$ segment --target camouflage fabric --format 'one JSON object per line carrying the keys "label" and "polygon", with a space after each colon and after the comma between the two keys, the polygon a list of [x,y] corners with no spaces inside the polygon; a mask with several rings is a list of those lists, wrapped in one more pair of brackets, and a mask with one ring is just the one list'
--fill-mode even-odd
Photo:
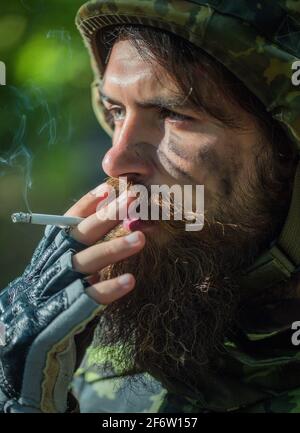
{"label": "camouflage fabric", "polygon": [[[300,93],[291,81],[293,62],[300,59],[300,0],[263,0],[259,1],[247,0],[234,1],[206,0],[181,1],[175,0],[94,0],[83,5],[78,12],[76,23],[91,54],[91,59],[96,78],[101,80],[106,53],[104,47],[101,54],[96,46],[96,33],[104,27],[121,24],[144,24],[164,29],[179,35],[200,47],[224,65],[246,85],[263,103],[274,117],[286,127],[297,147],[300,151]],[[111,132],[98,109],[99,105],[94,104],[99,120],[106,131]]]}
{"label": "camouflage fabric", "polygon": [[[76,23],[89,51],[96,81],[92,84],[93,106],[99,121],[104,129],[112,136],[112,131],[105,121],[98,96],[98,87],[101,83],[107,51],[105,46],[97,45],[96,34],[105,27],[123,24],[140,24],[164,29],[183,37],[201,48],[224,65],[237,77],[259,98],[273,117],[281,123],[293,141],[298,152],[300,148],[300,91],[292,83],[292,64],[300,58],[300,0],[242,0],[238,1],[228,0],[93,0],[83,5],[78,12]],[[235,337],[224,342],[224,350],[218,361],[219,367],[215,375],[203,377],[203,385],[196,395],[179,383],[162,384],[146,372],[140,374],[140,382],[131,388],[129,380],[105,358],[105,348],[89,348],[84,361],[73,380],[73,391],[79,400],[82,412],[214,412],[300,412],[300,349],[291,342],[291,324],[300,319],[300,302],[295,298],[271,305],[262,305],[241,314],[239,331]],[[300,188],[295,188],[296,193],[292,212],[298,219]],[[290,218],[289,229],[293,239],[299,240],[299,231],[294,230],[295,218]]]}
{"label": "camouflage fabric", "polygon": [[87,352],[86,356],[81,367],[76,372],[73,382],[73,392],[80,404],[80,411],[92,413],[105,412],[118,412],[122,413],[135,412],[158,412],[164,397],[167,392],[158,382],[147,373],[134,375],[139,380],[137,385],[132,386],[127,380],[131,378],[124,375],[109,362],[104,360],[105,349],[100,350],[90,347]]}
{"label": "camouflage fabric", "polygon": [[197,395],[193,395],[189,389],[183,389],[182,384],[173,383],[165,386],[145,372],[138,375],[140,380],[132,385],[124,375],[105,357],[105,349],[90,347],[82,364],[76,373],[73,382],[73,392],[79,400],[81,412],[133,412],[166,413],[171,412],[186,413],[217,412],[276,412],[300,413],[300,345],[293,345],[291,324],[299,319],[300,299],[288,299],[277,303],[256,306],[241,313],[240,326],[234,339],[227,340],[224,345],[224,351],[219,360],[218,370],[213,376],[205,375],[202,388]]}

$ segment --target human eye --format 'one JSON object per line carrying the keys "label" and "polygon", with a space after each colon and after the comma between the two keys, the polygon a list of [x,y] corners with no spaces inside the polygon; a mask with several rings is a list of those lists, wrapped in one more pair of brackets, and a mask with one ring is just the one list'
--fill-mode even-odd
{"label": "human eye", "polygon": [[159,117],[164,120],[166,120],[170,122],[183,122],[192,121],[193,119],[192,117],[181,114],[165,108],[161,108],[159,113]]}
{"label": "human eye", "polygon": [[124,120],[126,113],[125,109],[121,107],[114,106],[109,108],[105,107],[104,106],[104,111],[105,119],[109,125],[113,128],[117,122],[122,121]]}
{"label": "human eye", "polygon": [[125,115],[126,113],[124,108],[120,107],[112,107],[108,109],[108,112],[112,118],[114,122],[122,120],[124,120]]}

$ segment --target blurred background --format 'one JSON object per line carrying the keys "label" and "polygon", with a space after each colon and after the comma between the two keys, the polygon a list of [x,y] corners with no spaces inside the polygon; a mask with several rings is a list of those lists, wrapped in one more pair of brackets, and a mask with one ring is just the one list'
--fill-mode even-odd
{"label": "blurred background", "polygon": [[85,193],[102,182],[105,176],[101,169],[101,161],[110,144],[109,137],[102,131],[95,118],[90,104],[90,85],[92,78],[88,55],[74,23],[76,12],[85,0],[11,0],[1,3],[0,22],[0,60],[6,64],[6,86],[0,86],[0,287],[0,291],[13,279],[20,275],[28,263],[36,246],[44,231],[45,227],[13,224],[10,217],[13,212],[22,211],[30,211],[39,213],[62,214]]}

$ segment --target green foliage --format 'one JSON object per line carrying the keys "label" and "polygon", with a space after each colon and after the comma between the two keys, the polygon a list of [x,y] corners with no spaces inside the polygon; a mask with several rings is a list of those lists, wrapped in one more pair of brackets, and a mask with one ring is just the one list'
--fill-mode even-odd
{"label": "green foliage", "polygon": [[99,170],[100,162],[109,144],[109,140],[97,124],[90,103],[90,85],[92,78],[88,55],[74,23],[76,12],[84,0],[12,0],[1,5],[0,24],[0,61],[6,62],[6,86],[0,86],[0,268],[0,289],[21,273],[28,262],[44,228],[40,227],[13,225],[9,219],[12,212],[29,209],[34,212],[62,214],[69,206],[88,190],[102,181],[103,173]]}

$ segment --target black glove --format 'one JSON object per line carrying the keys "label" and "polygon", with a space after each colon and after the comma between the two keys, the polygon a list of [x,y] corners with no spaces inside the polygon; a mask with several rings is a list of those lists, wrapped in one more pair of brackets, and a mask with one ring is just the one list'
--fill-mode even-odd
{"label": "black glove", "polygon": [[0,389],[5,399],[4,412],[64,412],[68,410],[68,389],[75,369],[80,364],[83,349],[79,358],[75,342],[84,341],[87,345],[91,340],[92,332],[105,305],[100,305],[84,292],[89,285],[85,279],[86,275],[72,269],[72,255],[87,247],[69,236],[64,230],[51,226],[47,226],[43,237],[33,255],[31,262],[26,268],[22,276],[13,281],[0,294],[0,328],[6,330],[1,339],[4,345],[0,347]]}

